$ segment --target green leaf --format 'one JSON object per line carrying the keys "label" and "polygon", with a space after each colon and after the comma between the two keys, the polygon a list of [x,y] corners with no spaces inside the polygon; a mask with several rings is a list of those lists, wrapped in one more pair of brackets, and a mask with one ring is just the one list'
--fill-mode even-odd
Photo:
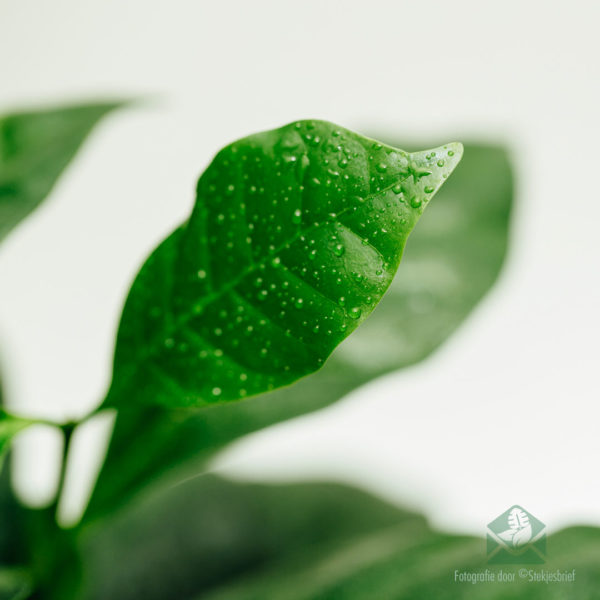
{"label": "green leaf", "polygon": [[[516,584],[462,583],[454,581],[455,571],[498,571],[500,567],[487,565],[485,540],[478,537],[444,534],[431,529],[422,517],[402,510],[359,490],[335,484],[298,484],[282,486],[233,483],[206,475],[157,494],[103,523],[84,528],[77,539],[83,559],[83,588],[76,597],[91,600],[106,598],[160,600],[167,598],[192,598],[218,600],[312,600],[322,599],[369,600],[373,598],[457,600],[554,599],[586,600],[595,597],[600,580],[600,528],[573,527],[548,537],[548,562],[539,568],[566,571],[576,570],[576,583],[552,584],[519,583],[518,574]],[[504,571],[517,573],[521,565],[504,567]]]}
{"label": "green leaf", "polygon": [[190,470],[200,470],[214,453],[236,438],[275,423],[328,405],[358,386],[381,374],[410,365],[431,353],[458,327],[493,284],[500,270],[506,251],[513,190],[511,170],[505,150],[497,147],[468,144],[460,166],[448,180],[423,216],[408,242],[400,273],[370,318],[336,350],[321,370],[289,387],[233,404],[223,404],[195,413],[162,410],[158,408],[120,410],[109,450],[87,513],[88,520],[126,501],[146,485],[158,482],[167,471],[175,479]]}
{"label": "green leaf", "polygon": [[462,146],[455,143],[430,151],[409,154],[374,141],[327,122],[303,121],[242,139],[221,150],[198,181],[196,204],[188,222],[165,240],[146,262],[132,287],[120,325],[115,356],[113,384],[104,405],[157,404],[169,407],[202,406],[251,396],[289,384],[321,367],[334,348],[368,316],[389,286],[398,266],[408,236],[427,204],[462,157]]}
{"label": "green leaf", "polygon": [[27,545],[27,532],[25,511],[15,498],[10,482],[10,460],[4,460],[0,467],[0,600],[19,600],[29,598],[32,587],[32,578],[30,568],[22,566],[28,564],[30,557]]}
{"label": "green leaf", "polygon": [[299,562],[308,554],[329,552],[334,546],[351,543],[376,531],[402,527],[416,535],[427,530],[425,521],[372,498],[363,492],[332,484],[298,484],[285,487],[235,484],[212,476],[203,476],[157,494],[107,520],[82,529],[78,537],[83,563],[85,593],[80,593],[81,598],[143,598],[187,598],[227,583],[233,578],[254,572],[287,556],[295,556]]}
{"label": "green leaf", "polygon": [[27,570],[19,567],[11,568],[0,567],[0,600],[26,600],[31,597],[32,586],[31,576]]}
{"label": "green leaf", "polygon": [[93,104],[18,113],[0,117],[0,243],[8,233],[36,208],[50,192],[57,179],[73,157],[95,124],[108,112],[122,105],[114,102]]}
{"label": "green leaf", "polygon": [[[0,469],[0,599],[22,600],[33,597],[45,600],[64,600],[70,596],[71,591],[76,589],[80,576],[78,565],[79,558],[77,554],[69,531],[60,528],[55,521],[56,503],[41,509],[26,508],[18,501],[11,486],[11,462],[7,457]],[[36,595],[31,595],[35,588]]]}

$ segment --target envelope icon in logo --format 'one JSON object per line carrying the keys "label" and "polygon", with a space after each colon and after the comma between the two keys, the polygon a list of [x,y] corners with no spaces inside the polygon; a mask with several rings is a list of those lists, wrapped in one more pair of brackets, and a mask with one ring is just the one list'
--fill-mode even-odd
{"label": "envelope icon in logo", "polygon": [[544,564],[546,555],[546,527],[542,522],[519,505],[514,505],[487,525],[486,545],[487,545],[488,564]]}

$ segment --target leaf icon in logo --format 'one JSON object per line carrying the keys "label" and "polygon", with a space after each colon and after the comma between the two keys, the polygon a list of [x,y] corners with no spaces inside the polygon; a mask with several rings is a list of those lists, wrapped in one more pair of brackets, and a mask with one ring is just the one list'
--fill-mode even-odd
{"label": "leaf icon in logo", "polygon": [[527,513],[517,506],[510,511],[507,519],[509,527],[506,531],[497,534],[499,538],[516,548],[520,547],[528,543],[532,537],[532,528]]}
{"label": "leaf icon in logo", "polygon": [[532,536],[532,529],[530,524],[527,524],[526,526],[516,531],[513,537],[512,542],[514,547],[517,548],[522,546],[526,544],[531,540]]}
{"label": "leaf icon in logo", "polygon": [[520,529],[525,527],[529,525],[529,518],[526,512],[518,507],[514,507],[510,512],[508,519],[508,524],[511,529]]}

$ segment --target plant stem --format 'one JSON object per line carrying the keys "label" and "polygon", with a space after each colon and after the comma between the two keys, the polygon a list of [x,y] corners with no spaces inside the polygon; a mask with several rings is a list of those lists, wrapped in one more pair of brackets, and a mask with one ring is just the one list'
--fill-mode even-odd
{"label": "plant stem", "polygon": [[66,475],[67,464],[70,446],[71,444],[73,433],[78,423],[74,422],[70,422],[61,426],[64,436],[64,445],[59,477],[56,496],[55,499],[50,508],[55,519],[59,503],[63,492]]}

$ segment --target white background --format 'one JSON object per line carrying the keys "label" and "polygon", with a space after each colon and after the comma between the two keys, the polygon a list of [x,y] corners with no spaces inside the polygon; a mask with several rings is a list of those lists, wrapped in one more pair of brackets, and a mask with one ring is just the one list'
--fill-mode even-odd
{"label": "white background", "polygon": [[[322,117],[361,131],[388,131],[399,135],[501,140],[510,145],[517,174],[517,198],[511,252],[500,281],[455,337],[425,364],[372,383],[331,408],[243,439],[219,461],[222,467],[243,477],[283,479],[329,477],[358,483],[425,513],[440,527],[482,533],[485,524],[515,502],[521,504],[553,529],[572,522],[600,522],[598,350],[600,291],[598,280],[600,205],[595,179],[600,167],[599,2],[454,1],[230,2],[123,0],[0,0],[0,111],[35,104],[103,97],[141,98],[149,101],[105,119],[44,206],[4,243],[0,253],[0,329],[6,385],[13,407],[47,417],[62,418],[83,415],[99,401],[108,378],[114,332],[126,290],[143,257],[191,210],[195,180],[215,151],[235,138],[299,118]],[[30,435],[20,440],[18,484],[22,494],[42,497],[41,479],[48,479],[53,453]]]}

